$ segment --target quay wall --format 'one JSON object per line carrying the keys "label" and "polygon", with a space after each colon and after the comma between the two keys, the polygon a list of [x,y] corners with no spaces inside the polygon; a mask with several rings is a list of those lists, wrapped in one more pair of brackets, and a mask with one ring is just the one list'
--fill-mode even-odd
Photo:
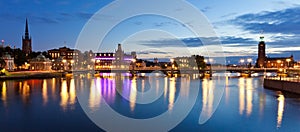
{"label": "quay wall", "polygon": [[281,91],[285,91],[293,93],[300,94],[300,82],[293,82],[289,81],[277,80],[268,79],[264,79],[264,87],[268,89],[279,90]]}

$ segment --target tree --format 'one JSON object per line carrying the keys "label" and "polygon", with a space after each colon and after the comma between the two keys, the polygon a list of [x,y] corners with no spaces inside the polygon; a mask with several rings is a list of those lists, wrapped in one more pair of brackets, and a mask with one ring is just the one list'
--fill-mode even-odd
{"label": "tree", "polygon": [[196,63],[199,70],[202,70],[206,68],[206,63],[204,61],[204,57],[199,55],[195,55],[192,57],[195,57]]}
{"label": "tree", "polygon": [[13,55],[14,53],[14,59],[16,60],[14,60],[17,67],[19,66],[23,66],[22,65],[26,63],[24,62],[27,62],[26,54],[23,52],[22,51],[22,50],[18,48],[19,49],[15,49]]}
{"label": "tree", "polygon": [[6,68],[5,67],[6,63],[1,57],[0,59],[0,69]]}

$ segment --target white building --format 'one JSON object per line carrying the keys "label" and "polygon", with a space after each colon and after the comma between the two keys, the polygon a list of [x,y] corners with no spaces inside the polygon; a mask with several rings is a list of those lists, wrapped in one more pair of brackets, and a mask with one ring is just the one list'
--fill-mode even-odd
{"label": "white building", "polygon": [[2,58],[5,62],[5,64],[6,62],[5,69],[9,71],[13,71],[14,69],[14,58],[12,58],[7,52]]}

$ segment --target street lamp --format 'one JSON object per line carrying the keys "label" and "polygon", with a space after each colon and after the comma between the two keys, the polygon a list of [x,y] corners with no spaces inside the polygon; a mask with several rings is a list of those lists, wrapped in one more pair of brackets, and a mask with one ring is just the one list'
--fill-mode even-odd
{"label": "street lamp", "polygon": [[242,59],[240,61],[242,67],[243,65],[245,61],[246,60]]}
{"label": "street lamp", "polygon": [[289,66],[289,61],[290,63],[291,59],[286,59],[286,60],[288,63],[287,67],[289,68],[290,64]]}
{"label": "street lamp", "polygon": [[211,58],[209,60],[210,64],[211,63],[215,60]]}
{"label": "street lamp", "polygon": [[248,58],[247,61],[249,65],[249,68],[251,68],[251,64],[252,60],[251,58]]}
{"label": "street lamp", "polygon": [[281,62],[281,60],[277,60],[277,66],[279,69],[279,65]]}

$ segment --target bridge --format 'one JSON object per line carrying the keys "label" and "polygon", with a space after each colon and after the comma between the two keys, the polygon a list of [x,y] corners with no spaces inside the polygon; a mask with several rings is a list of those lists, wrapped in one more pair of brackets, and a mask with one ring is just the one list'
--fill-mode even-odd
{"label": "bridge", "polygon": [[192,74],[205,73],[209,74],[216,73],[228,72],[235,73],[247,74],[247,75],[251,76],[252,73],[256,73],[273,72],[285,72],[300,73],[300,68],[288,68],[284,69],[276,68],[254,68],[238,67],[234,67],[216,66],[212,66],[202,70],[198,70],[195,68],[176,68],[169,67],[165,68],[157,67],[149,67],[137,68],[139,67],[133,68],[104,68],[92,70],[77,70],[67,71],[68,72],[76,73],[87,72],[106,73],[125,73],[129,72],[133,74],[138,73],[144,73],[161,72],[167,75],[170,74]]}

